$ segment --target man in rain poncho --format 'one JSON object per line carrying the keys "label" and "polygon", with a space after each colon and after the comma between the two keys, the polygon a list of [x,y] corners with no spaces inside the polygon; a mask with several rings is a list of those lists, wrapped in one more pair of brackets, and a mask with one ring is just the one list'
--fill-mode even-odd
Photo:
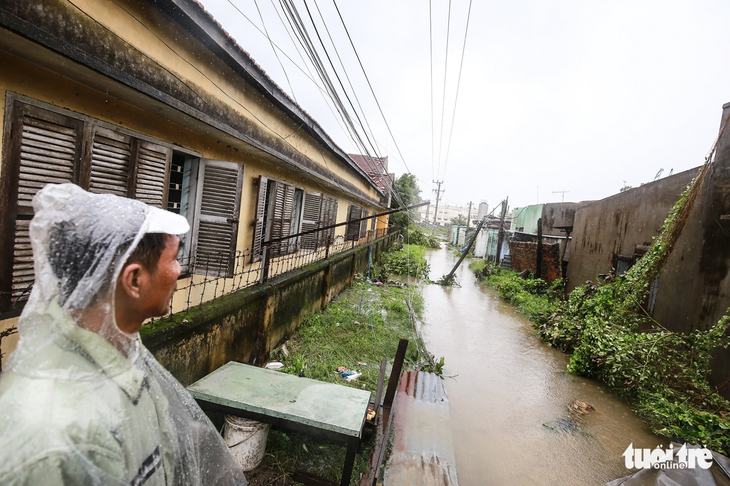
{"label": "man in rain poncho", "polygon": [[35,215],[29,227],[34,256],[35,284],[18,323],[20,341],[0,379],[0,485],[246,485],[244,475],[216,430],[185,389],[155,359],[139,340],[138,330],[146,318],[166,314],[180,271],[177,259],[180,239],[176,236],[190,230],[186,218],[129,199],[88,193],[73,184],[46,185],[33,199]]}

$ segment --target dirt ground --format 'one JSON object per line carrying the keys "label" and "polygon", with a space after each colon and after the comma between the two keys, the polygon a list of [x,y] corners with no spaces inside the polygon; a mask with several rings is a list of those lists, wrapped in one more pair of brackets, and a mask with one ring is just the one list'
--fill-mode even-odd
{"label": "dirt ground", "polygon": [[286,475],[277,469],[264,466],[260,466],[253,470],[245,473],[249,486],[289,486],[297,484]]}

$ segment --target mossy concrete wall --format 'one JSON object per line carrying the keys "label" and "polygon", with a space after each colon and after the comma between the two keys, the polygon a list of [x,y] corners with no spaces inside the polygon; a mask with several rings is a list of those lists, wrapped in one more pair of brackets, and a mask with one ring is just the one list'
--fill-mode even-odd
{"label": "mossy concrete wall", "polygon": [[232,360],[261,363],[275,347],[298,327],[307,315],[317,312],[324,307],[343,290],[352,285],[354,274],[366,270],[372,246],[373,259],[392,244],[396,235],[388,235],[368,244],[334,255],[327,259],[275,277],[266,282],[214,300],[144,327],[140,332],[143,341],[159,362],[185,386],[190,384]]}

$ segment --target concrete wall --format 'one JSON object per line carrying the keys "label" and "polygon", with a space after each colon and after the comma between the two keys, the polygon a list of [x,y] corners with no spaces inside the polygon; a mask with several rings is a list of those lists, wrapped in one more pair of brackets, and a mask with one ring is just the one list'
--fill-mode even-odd
{"label": "concrete wall", "polygon": [[[653,318],[671,331],[688,333],[698,329],[707,329],[713,325],[727,312],[730,305],[730,130],[721,134],[713,163],[684,228],[667,263],[658,276],[658,285]],[[572,244],[573,255],[568,270],[568,290],[572,289],[588,280],[595,280],[597,274],[609,272],[614,254],[634,255],[638,246],[649,246],[672,207],[692,178],[699,174],[696,168],[593,203],[577,211]],[[720,350],[715,353],[710,381],[714,385],[725,382],[730,374],[730,350]],[[730,121],[730,104],[726,104],[723,108],[721,127]],[[730,398],[730,390],[726,386],[721,392],[726,398]]]}
{"label": "concrete wall", "polygon": [[[730,130],[725,130],[720,137],[714,162],[685,227],[666,266],[660,274],[654,318],[673,331],[691,332],[696,329],[707,329],[713,325],[727,312],[730,305]],[[711,384],[718,384],[726,381],[730,374],[730,350],[722,350],[716,354],[712,367]],[[723,106],[722,127],[730,122],[730,103]],[[730,390],[726,386],[722,391],[725,398],[730,398]]]}
{"label": "concrete wall", "polygon": [[698,173],[698,169],[691,169],[586,205],[576,211],[570,249],[570,261],[567,274],[569,291],[589,280],[595,281],[598,275],[610,272],[616,255],[634,256],[637,246],[647,246],[652,244],[652,237],[657,235],[669,211],[680,197],[685,188]]}
{"label": "concrete wall", "polygon": [[[305,267],[274,278],[265,283],[220,298],[144,327],[140,332],[143,341],[161,364],[186,386],[232,360],[248,361],[255,352],[259,363],[265,360],[269,353],[298,327],[306,316],[320,310],[343,290],[352,285],[354,274],[366,269],[371,245],[363,245]],[[378,239],[373,246],[373,259],[394,242],[395,234]]]}
{"label": "concrete wall", "polygon": [[590,204],[593,201],[586,201],[584,202],[578,202],[554,203],[544,204],[542,210],[542,227],[544,235],[553,235],[558,236],[565,235],[565,231],[561,228],[574,225],[575,215],[577,210]]}

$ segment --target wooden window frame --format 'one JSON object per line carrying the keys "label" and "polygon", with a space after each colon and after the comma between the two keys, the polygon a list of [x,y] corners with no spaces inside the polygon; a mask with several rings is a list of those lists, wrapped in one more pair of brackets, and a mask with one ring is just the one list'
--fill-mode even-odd
{"label": "wooden window frame", "polygon": [[[24,126],[24,117],[30,116],[38,120],[69,127],[76,135],[76,145],[73,156],[73,175],[63,179],[74,183],[88,190],[91,182],[94,141],[98,133],[107,138],[130,138],[130,155],[126,190],[127,196],[136,199],[137,191],[139,152],[141,148],[162,147],[166,152],[164,183],[156,185],[161,189],[160,205],[164,210],[167,205],[170,163],[173,151],[192,157],[200,157],[202,154],[97,119],[92,117],[43,102],[12,92],[6,92],[0,176],[0,254],[12,256],[0,259],[0,319],[12,317],[19,314],[27,298],[14,303],[19,298],[13,296],[13,282],[14,254],[17,220],[31,220],[33,213],[31,206],[20,204],[19,195],[21,164],[20,151],[22,147],[21,132]],[[26,171],[32,170],[25,166]]]}
{"label": "wooden window frame", "polygon": [[347,219],[348,223],[346,226],[345,241],[358,241],[360,237],[361,222],[359,221],[352,223],[349,221],[360,219],[362,216],[363,208],[358,205],[350,204],[348,208],[348,214]]}

